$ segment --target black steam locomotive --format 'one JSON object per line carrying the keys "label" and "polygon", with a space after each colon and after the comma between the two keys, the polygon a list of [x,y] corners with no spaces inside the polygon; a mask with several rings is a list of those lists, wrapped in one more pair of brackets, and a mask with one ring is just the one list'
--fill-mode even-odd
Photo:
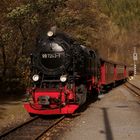
{"label": "black steam locomotive", "polygon": [[87,94],[92,92],[93,88],[97,88],[97,84],[100,75],[99,70],[99,59],[95,52],[76,42],[75,40],[64,33],[48,31],[47,34],[40,36],[37,40],[37,44],[35,49],[31,55],[31,70],[34,90],[30,90],[30,93],[32,102],[26,103],[25,106],[26,110],[30,113],[39,114],[66,114],[72,113],[82,104],[86,102]]}
{"label": "black steam locomotive", "polygon": [[121,64],[121,65],[111,62],[100,59],[97,52],[82,45],[64,33],[49,31],[47,33],[38,37],[35,50],[32,52],[31,59],[31,74],[33,86],[29,88],[27,92],[30,96],[27,103],[24,104],[25,109],[31,114],[40,114],[44,115],[61,114],[71,114],[75,112],[80,106],[86,102],[88,96],[93,95],[97,95],[100,91],[100,87],[105,85],[109,85],[119,80],[126,79],[127,73],[126,66]]}

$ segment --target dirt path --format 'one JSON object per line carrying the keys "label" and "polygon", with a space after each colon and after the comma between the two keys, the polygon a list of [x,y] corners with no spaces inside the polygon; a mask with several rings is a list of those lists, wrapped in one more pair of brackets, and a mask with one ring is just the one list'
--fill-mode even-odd
{"label": "dirt path", "polygon": [[13,97],[11,98],[6,100],[5,98],[2,99],[1,97],[0,102],[0,133],[4,132],[7,128],[11,128],[15,125],[20,123],[26,121],[29,117],[28,113],[24,110],[23,105],[22,98],[15,99],[17,98]]}

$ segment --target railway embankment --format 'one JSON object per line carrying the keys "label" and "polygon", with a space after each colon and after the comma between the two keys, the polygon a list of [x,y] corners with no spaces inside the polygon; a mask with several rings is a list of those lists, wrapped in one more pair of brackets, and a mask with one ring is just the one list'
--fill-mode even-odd
{"label": "railway embankment", "polygon": [[23,98],[18,98],[14,96],[10,98],[0,98],[0,134],[1,134],[6,130],[10,128],[13,128],[14,126],[24,122],[28,119],[30,118],[30,117],[26,111],[24,110],[23,105],[23,101],[22,103]]}

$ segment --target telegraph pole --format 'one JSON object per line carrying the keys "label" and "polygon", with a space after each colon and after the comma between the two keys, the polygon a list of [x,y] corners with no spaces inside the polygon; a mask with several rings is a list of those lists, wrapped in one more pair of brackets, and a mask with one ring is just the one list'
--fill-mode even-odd
{"label": "telegraph pole", "polygon": [[136,51],[136,47],[134,47],[133,59],[134,63],[134,76],[135,76],[137,72],[136,70],[137,66],[136,68],[136,62],[138,59],[138,57]]}

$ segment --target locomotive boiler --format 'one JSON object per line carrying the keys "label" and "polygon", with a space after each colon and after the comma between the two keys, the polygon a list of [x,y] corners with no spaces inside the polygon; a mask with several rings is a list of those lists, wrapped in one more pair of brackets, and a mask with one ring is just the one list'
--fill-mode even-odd
{"label": "locomotive boiler", "polygon": [[29,95],[28,101],[24,105],[25,109],[29,112],[30,115],[37,114],[43,115],[62,114],[71,114],[75,112],[80,106],[86,102],[87,96],[92,95],[97,95],[98,87],[98,82],[100,78],[100,65],[99,58],[96,52],[78,43],[75,40],[64,33],[58,32],[48,31],[47,33],[38,37],[35,48],[32,52],[31,57],[31,75],[32,85],[27,91],[28,97]]}

